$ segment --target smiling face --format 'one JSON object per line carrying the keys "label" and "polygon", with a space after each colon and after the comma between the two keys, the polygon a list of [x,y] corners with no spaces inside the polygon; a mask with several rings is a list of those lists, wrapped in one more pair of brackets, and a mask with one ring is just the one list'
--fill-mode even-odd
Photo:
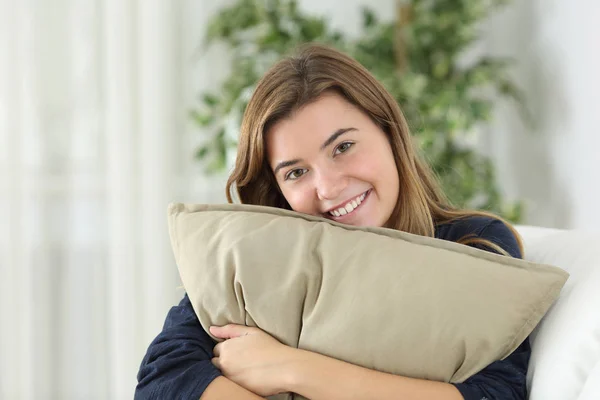
{"label": "smiling face", "polygon": [[386,135],[368,116],[341,96],[334,93],[327,93],[314,102],[303,107],[289,117],[276,122],[266,134],[266,142],[268,161],[283,195],[293,210],[302,213],[324,217],[354,226],[386,226],[398,200],[399,178],[391,147]]}

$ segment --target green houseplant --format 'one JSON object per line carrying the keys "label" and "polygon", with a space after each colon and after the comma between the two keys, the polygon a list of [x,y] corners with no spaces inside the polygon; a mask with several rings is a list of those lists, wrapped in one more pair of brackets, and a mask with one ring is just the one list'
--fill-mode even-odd
{"label": "green houseplant", "polygon": [[205,45],[218,41],[226,43],[232,51],[231,72],[218,93],[203,93],[199,107],[191,111],[192,119],[209,133],[207,139],[197,152],[197,157],[204,162],[209,172],[221,171],[225,168],[228,155],[235,151],[241,118],[254,86],[260,77],[275,61],[300,44],[313,41],[329,44],[353,56],[375,75],[398,101],[409,122],[414,136],[424,155],[436,172],[451,202],[457,206],[492,211],[514,222],[521,222],[522,203],[504,201],[495,180],[494,167],[490,160],[477,152],[472,143],[478,127],[491,119],[493,107],[499,96],[508,96],[523,105],[521,93],[507,76],[511,60],[483,56],[468,65],[461,65],[461,54],[478,39],[478,24],[496,8],[504,4],[507,0],[414,0],[398,1],[396,18],[389,22],[380,21],[372,10],[364,7],[362,34],[357,39],[349,39],[342,33],[329,28],[326,18],[310,15],[299,10],[296,0],[239,0],[233,5],[223,9],[209,22]]}

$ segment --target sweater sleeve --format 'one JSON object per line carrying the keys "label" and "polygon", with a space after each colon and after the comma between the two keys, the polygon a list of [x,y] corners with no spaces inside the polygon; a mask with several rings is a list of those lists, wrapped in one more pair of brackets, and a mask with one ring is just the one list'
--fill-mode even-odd
{"label": "sweater sleeve", "polygon": [[[531,350],[528,337],[513,353],[503,360],[494,362],[462,383],[455,385],[465,400],[525,400],[527,396],[526,377]],[[515,258],[521,258],[522,255],[516,239],[512,232],[501,221],[493,220],[480,228],[477,235],[481,238],[486,239],[498,245]],[[472,246],[485,250],[494,252],[489,248],[479,244]]]}
{"label": "sweater sleeve", "polygon": [[146,354],[142,361],[137,377],[138,382],[135,392],[135,400],[166,399],[199,399],[206,388],[221,373],[211,362],[215,342],[205,331],[199,323],[187,294],[176,307],[172,307],[167,316],[162,330],[149,346]]}

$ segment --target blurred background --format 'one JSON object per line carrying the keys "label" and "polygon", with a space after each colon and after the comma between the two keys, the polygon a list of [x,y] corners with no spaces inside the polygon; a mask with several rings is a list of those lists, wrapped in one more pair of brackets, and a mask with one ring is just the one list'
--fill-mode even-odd
{"label": "blurred background", "polygon": [[0,0],[0,399],[132,399],[137,370],[148,345],[161,328],[168,309],[183,297],[167,234],[166,209],[169,202],[225,202],[224,183],[233,159],[239,118],[257,77],[290,47],[307,39],[328,42],[356,57],[386,85],[403,107],[417,140],[456,204],[493,210],[516,223],[566,229],[599,230],[600,215],[595,204],[600,197],[600,76],[600,3],[595,0],[368,0],[224,0],[19,0]]}

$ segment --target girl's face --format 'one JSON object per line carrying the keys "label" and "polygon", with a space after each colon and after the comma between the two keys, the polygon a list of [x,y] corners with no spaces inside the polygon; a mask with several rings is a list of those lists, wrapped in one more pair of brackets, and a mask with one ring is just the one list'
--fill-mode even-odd
{"label": "girl's face", "polygon": [[268,161],[284,196],[294,211],[317,216],[321,216],[346,224],[358,226],[386,226],[396,204],[399,194],[399,177],[390,144],[384,132],[365,114],[338,94],[327,93],[316,101],[302,108],[290,117],[279,121],[270,128],[266,136],[266,141]]}

